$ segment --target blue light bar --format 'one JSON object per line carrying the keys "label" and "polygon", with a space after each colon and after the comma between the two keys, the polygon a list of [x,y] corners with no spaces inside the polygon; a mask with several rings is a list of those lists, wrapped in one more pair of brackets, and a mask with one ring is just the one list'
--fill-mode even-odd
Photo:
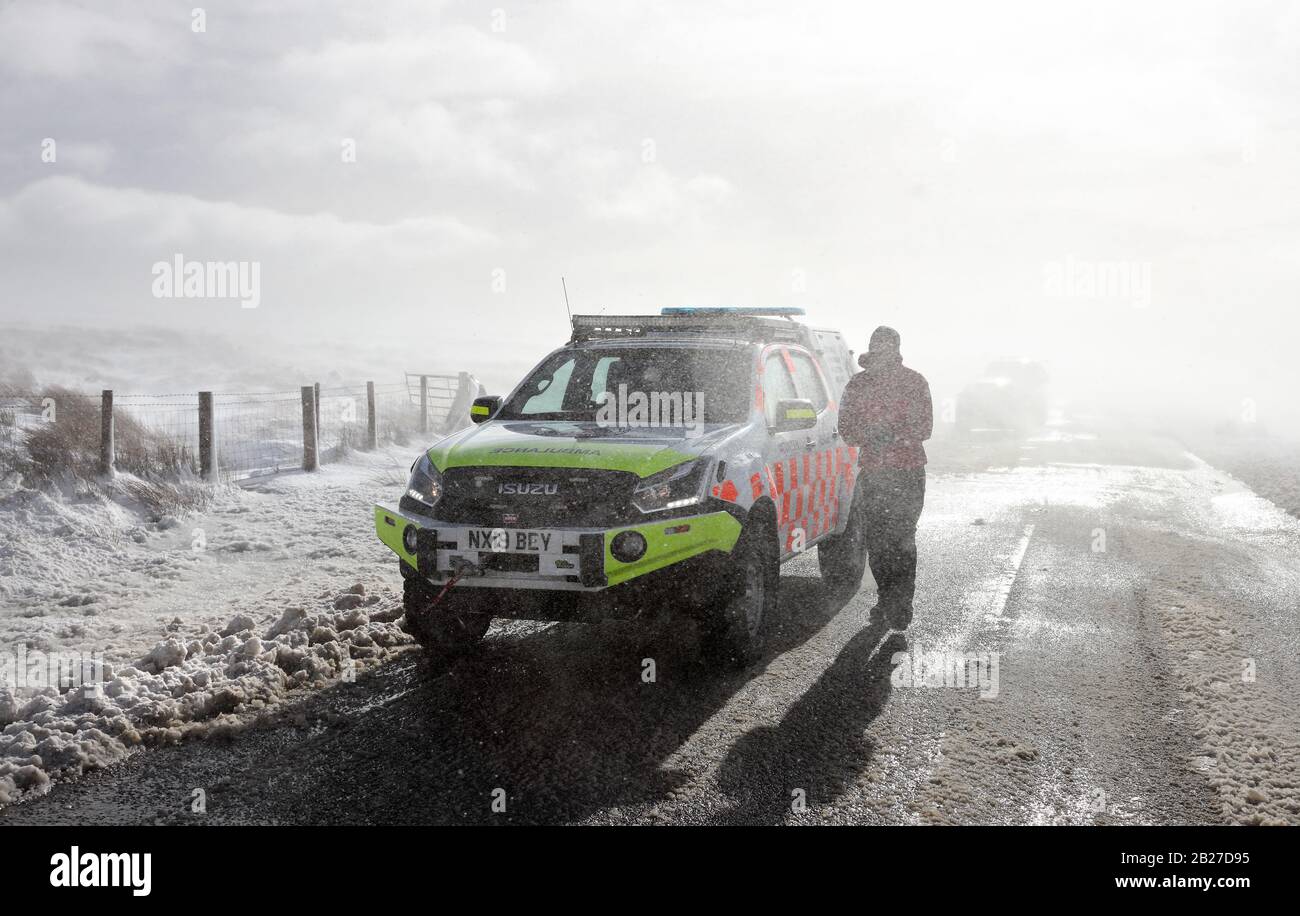
{"label": "blue light bar", "polygon": [[660,314],[666,316],[675,315],[759,317],[779,317],[802,316],[806,313],[803,308],[796,307],[760,307],[756,308],[744,307],[663,307]]}

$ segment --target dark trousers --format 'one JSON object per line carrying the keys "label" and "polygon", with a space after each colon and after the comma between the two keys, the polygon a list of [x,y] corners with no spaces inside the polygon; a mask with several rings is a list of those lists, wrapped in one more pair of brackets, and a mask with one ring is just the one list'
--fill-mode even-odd
{"label": "dark trousers", "polygon": [[917,554],[915,531],[923,507],[925,490],[925,471],[923,467],[916,469],[882,469],[862,472],[866,537],[869,565],[876,583],[880,603],[885,606],[910,607],[914,593]]}

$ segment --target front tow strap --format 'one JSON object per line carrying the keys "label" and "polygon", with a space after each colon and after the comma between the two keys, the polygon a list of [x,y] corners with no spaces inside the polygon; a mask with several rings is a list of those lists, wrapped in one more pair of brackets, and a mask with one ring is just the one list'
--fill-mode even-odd
{"label": "front tow strap", "polygon": [[480,576],[484,575],[484,571],[472,562],[460,557],[456,557],[452,559],[453,574],[429,606],[430,610],[438,606],[448,592],[464,575]]}

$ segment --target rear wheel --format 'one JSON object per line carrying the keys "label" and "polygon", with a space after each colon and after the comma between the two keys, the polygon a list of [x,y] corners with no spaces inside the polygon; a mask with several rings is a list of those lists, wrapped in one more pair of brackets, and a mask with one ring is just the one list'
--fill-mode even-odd
{"label": "rear wheel", "polygon": [[743,532],[732,554],[733,563],[732,582],[711,609],[705,624],[704,635],[706,651],[716,661],[731,667],[743,667],[758,660],[762,655],[767,629],[776,609],[779,584],[779,557],[774,533],[770,525],[756,521]]}
{"label": "rear wheel", "polygon": [[859,493],[855,492],[853,501],[849,508],[849,518],[844,532],[824,539],[818,546],[818,558],[821,575],[827,586],[836,593],[855,593],[861,585],[867,563],[866,530],[865,515]]}
{"label": "rear wheel", "polygon": [[490,625],[491,615],[480,610],[474,596],[451,588],[435,606],[441,588],[415,576],[404,579],[403,601],[407,629],[423,648],[435,655],[452,655],[462,653],[479,643]]}

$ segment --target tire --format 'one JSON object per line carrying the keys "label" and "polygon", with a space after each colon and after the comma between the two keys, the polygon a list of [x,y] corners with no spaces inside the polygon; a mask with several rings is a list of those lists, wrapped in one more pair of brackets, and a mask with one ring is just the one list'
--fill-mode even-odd
{"label": "tire", "polygon": [[406,629],[426,651],[433,655],[448,656],[462,654],[480,643],[491,622],[491,614],[477,610],[475,596],[458,593],[454,586],[437,606],[432,605],[441,589],[418,577],[407,577],[403,583],[403,602],[405,613]]}
{"label": "tire", "polygon": [[860,488],[856,488],[849,512],[849,518],[844,532],[824,539],[818,546],[818,558],[821,575],[828,588],[836,594],[854,593],[859,589],[867,566],[866,521],[860,496]]}
{"label": "tire", "polygon": [[779,583],[779,557],[773,525],[762,520],[757,521],[745,529],[732,552],[733,580],[710,609],[705,621],[703,634],[706,653],[714,662],[727,667],[742,668],[757,661],[762,655],[767,631],[777,606]]}

